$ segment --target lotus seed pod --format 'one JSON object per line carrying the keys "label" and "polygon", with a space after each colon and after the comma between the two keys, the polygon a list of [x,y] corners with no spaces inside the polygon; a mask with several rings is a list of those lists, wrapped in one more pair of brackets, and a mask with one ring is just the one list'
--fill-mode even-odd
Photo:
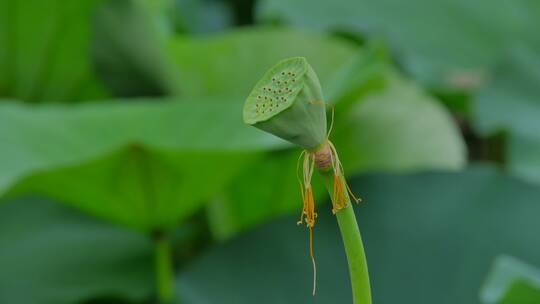
{"label": "lotus seed pod", "polygon": [[309,150],[316,148],[326,140],[326,109],[321,87],[317,76],[304,57],[296,57],[283,60],[267,71],[255,86],[245,102],[243,113],[244,122],[298,145]]}

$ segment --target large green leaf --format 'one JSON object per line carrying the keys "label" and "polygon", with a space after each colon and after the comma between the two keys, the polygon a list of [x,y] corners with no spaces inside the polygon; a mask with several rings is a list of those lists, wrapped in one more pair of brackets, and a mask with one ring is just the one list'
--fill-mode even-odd
{"label": "large green leaf", "polygon": [[[536,199],[540,194],[540,189],[500,174],[491,168],[479,167],[459,173],[425,173],[409,175],[368,175],[350,180],[353,190],[365,200],[355,209],[364,240],[373,289],[374,303],[399,303],[430,304],[479,303],[478,293],[494,258],[502,252],[536,264],[540,264],[540,244],[538,238],[540,206]],[[312,303],[351,303],[346,261],[335,219],[331,214],[329,204],[317,207],[318,217],[314,232],[314,251],[317,263],[318,290],[314,299],[311,295],[312,271],[308,251],[308,235],[305,227],[296,227],[297,216],[287,217],[267,225],[211,250],[178,275],[178,291],[186,303]]]}
{"label": "large green leaf", "polygon": [[95,297],[106,296],[140,301],[149,297],[154,289],[152,263],[152,249],[150,239],[91,219],[54,203],[40,199],[25,199],[0,205],[0,272],[0,303],[50,304],[68,304]]}
{"label": "large green leaf", "polygon": [[365,33],[370,36],[386,38],[399,59],[411,73],[424,82],[457,88],[468,88],[476,86],[485,76],[485,68],[497,61],[508,47],[525,40],[539,42],[535,30],[539,26],[538,15],[540,8],[537,1],[523,0],[513,1],[495,0],[474,1],[462,0],[431,1],[427,0],[401,1],[397,0],[339,0],[335,1],[315,0],[290,1],[284,0],[265,0],[260,2],[258,14],[260,20],[278,20],[290,24],[320,30],[333,30]]}
{"label": "large green leaf", "polygon": [[487,304],[532,304],[540,302],[540,271],[536,268],[526,264],[512,257],[506,256],[499,256],[495,262],[493,267],[483,288],[481,294],[482,301]]}
{"label": "large green leaf", "polygon": [[404,80],[401,76],[389,72],[384,89],[371,92],[350,107],[347,112],[336,116],[336,125],[332,136],[346,169],[352,173],[368,170],[387,170],[392,171],[417,170],[433,168],[444,169],[459,169],[466,163],[466,150],[459,131],[448,112],[433,98],[412,82]]}
{"label": "large green leaf", "polygon": [[102,98],[108,95],[101,81],[117,96],[140,96],[163,95],[177,92],[171,66],[165,53],[163,31],[152,3],[145,0],[95,0],[73,1],[66,4],[59,0],[29,1],[1,0],[0,5],[1,20],[0,41],[0,95],[30,101],[74,101]]}
{"label": "large green leaf", "polygon": [[178,80],[183,89],[182,93],[191,96],[236,96],[245,99],[255,83],[268,68],[284,58],[295,56],[302,56],[306,58],[318,73],[324,88],[327,79],[358,52],[358,48],[344,40],[322,36],[314,33],[284,29],[256,28],[245,28],[225,33],[198,37],[185,36],[174,39],[170,42],[171,56],[175,59],[178,72]]}
{"label": "large green leaf", "polygon": [[[108,88],[118,96],[156,96],[178,93],[174,79],[173,67],[166,56],[165,41],[169,35],[165,30],[160,30],[159,21],[159,9],[155,15],[150,2],[145,0],[116,0],[105,2],[96,9],[92,15],[91,58],[97,72]],[[165,1],[161,2],[165,6]]]}
{"label": "large green leaf", "polygon": [[474,106],[474,120],[477,130],[484,135],[490,135],[500,132],[506,132],[508,136],[506,151],[506,164],[510,172],[536,182],[540,181],[540,121],[540,63],[540,56],[530,48],[523,48],[513,52],[511,56],[496,69],[495,75],[488,85],[476,94]]}
{"label": "large green leaf", "polygon": [[283,147],[282,141],[246,127],[239,118],[241,104],[204,101],[199,103],[167,100],[151,101],[143,99],[133,103],[90,103],[73,106],[54,105],[38,106],[28,106],[13,102],[0,103],[0,140],[3,144],[0,153],[0,197],[8,192],[13,195],[28,192],[44,193],[101,216],[138,228],[149,229],[172,225],[178,220],[192,213],[200,203],[222,187],[234,174],[253,159],[259,150]]}
{"label": "large green leaf", "polygon": [[41,193],[82,209],[92,214],[133,227],[148,230],[171,227],[194,212],[206,200],[212,197],[235,173],[243,168],[244,163],[252,161],[253,156],[246,153],[230,153],[201,151],[163,150],[150,148],[137,145],[133,145],[99,158],[76,165],[57,168],[36,173],[22,180],[11,189],[11,194],[30,193]]}
{"label": "large green leaf", "polygon": [[41,101],[45,100],[62,101],[71,101],[104,97],[106,94],[92,71],[89,58],[89,47],[90,17],[93,9],[100,4],[103,0],[64,1],[52,0],[29,0],[25,1],[9,0],[0,0],[0,97],[6,96],[29,101]]}
{"label": "large green leaf", "polygon": [[358,101],[364,95],[372,91],[383,89],[390,72],[394,71],[393,65],[388,57],[386,47],[377,43],[373,43],[361,49],[353,58],[343,65],[334,73],[325,86],[325,91],[324,93],[328,103],[337,108],[337,111],[346,111],[350,105]]}

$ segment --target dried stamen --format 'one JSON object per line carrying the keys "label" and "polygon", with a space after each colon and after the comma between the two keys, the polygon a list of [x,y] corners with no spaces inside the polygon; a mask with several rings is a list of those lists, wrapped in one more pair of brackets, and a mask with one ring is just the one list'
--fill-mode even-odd
{"label": "dried stamen", "polygon": [[329,140],[320,150],[312,152],[305,150],[299,156],[297,167],[297,175],[299,172],[301,159],[303,163],[303,179],[298,174],[298,180],[300,185],[303,204],[301,215],[297,224],[301,224],[305,223],[309,230],[309,254],[313,264],[314,277],[313,288],[313,294],[315,294],[316,286],[316,266],[313,251],[313,229],[317,215],[315,211],[313,192],[311,180],[315,166],[319,168],[331,168],[333,175],[332,209],[332,213],[336,214],[339,210],[348,207],[349,196],[357,202],[361,201],[355,197],[346,182],[342,166],[334,146]]}
{"label": "dried stamen", "polygon": [[298,172],[300,161],[303,156],[303,179],[302,181],[298,175],[298,179],[300,184],[303,203],[303,207],[300,218],[297,224],[301,224],[305,222],[307,227],[309,228],[309,254],[313,264],[314,277],[313,286],[313,295],[315,295],[316,287],[316,266],[313,251],[313,229],[317,215],[315,211],[313,192],[311,184],[311,180],[314,169],[314,161],[315,159],[314,154],[307,151],[303,151],[298,159],[297,172]]}

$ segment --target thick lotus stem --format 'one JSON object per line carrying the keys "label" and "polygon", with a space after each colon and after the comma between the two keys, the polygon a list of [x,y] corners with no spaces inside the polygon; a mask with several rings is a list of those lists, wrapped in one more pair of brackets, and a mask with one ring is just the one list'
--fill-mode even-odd
{"label": "thick lotus stem", "polygon": [[153,238],[155,250],[155,262],[157,293],[158,302],[161,304],[169,303],[173,300],[174,294],[173,284],[174,280],[170,243],[168,238],[163,232],[156,232]]}
{"label": "thick lotus stem", "polygon": [[[358,201],[352,194],[346,182],[337,153],[331,142],[329,141],[314,153],[315,157],[315,165],[317,170],[324,178],[326,187],[332,199],[333,211],[335,213],[339,226],[348,261],[354,304],[371,304],[371,291],[366,258],[360,232],[351,202],[351,197]],[[330,165],[327,161],[328,158],[332,159]]]}

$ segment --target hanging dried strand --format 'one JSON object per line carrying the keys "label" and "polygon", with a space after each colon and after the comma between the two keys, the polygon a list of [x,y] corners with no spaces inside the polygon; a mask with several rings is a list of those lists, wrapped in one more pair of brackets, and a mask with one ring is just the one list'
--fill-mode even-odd
{"label": "hanging dried strand", "polygon": [[298,174],[297,176],[301,189],[302,198],[303,202],[303,207],[301,215],[299,220],[296,224],[301,224],[305,222],[307,227],[313,227],[315,223],[315,219],[317,215],[314,210],[314,201],[312,188],[311,184],[311,180],[313,175],[314,169],[314,159],[313,154],[307,151],[303,151],[300,156],[298,160],[297,173],[299,172],[300,161],[304,162],[303,163],[303,176],[302,180]]}
{"label": "hanging dried strand", "polygon": [[[349,194],[349,197],[357,203],[361,202],[361,199],[357,198],[351,190],[348,184],[345,179],[345,176],[343,168],[335,147],[332,142],[328,141],[330,147],[331,153],[332,164],[334,176],[334,184],[333,188],[334,190],[332,199],[333,207],[333,213],[337,212],[337,210],[347,207],[348,202],[345,191]],[[343,189],[343,184],[345,185],[346,189]]]}
{"label": "hanging dried strand", "polygon": [[300,164],[303,158],[307,152],[304,149],[300,155],[297,162],[297,169],[296,171],[297,175],[297,179],[299,183],[300,186],[302,199],[303,203],[303,207],[300,218],[296,225],[298,225],[302,224],[304,220],[305,210],[306,205],[305,196],[304,184],[303,180],[300,176]]}
{"label": "hanging dried strand", "polygon": [[[309,228],[309,253],[313,266],[313,295],[315,295],[316,289],[316,265],[313,253],[313,229],[317,215],[315,211],[313,192],[311,182],[314,170],[314,155],[308,151],[304,150],[299,157],[297,167],[297,176],[300,184],[303,203],[303,207],[300,218],[297,224],[301,224],[305,222],[306,226]],[[299,167],[302,160],[303,157],[303,180],[298,175]]]}
{"label": "hanging dried strand", "polygon": [[[346,186],[346,190],[349,194],[352,199],[357,203],[361,201],[352,192],[350,188],[345,179],[344,170],[338,155],[335,147],[331,141],[327,140],[328,145],[330,148],[330,155],[333,172],[334,173],[333,180],[333,190],[332,201],[333,207],[332,211],[334,215],[338,210],[343,208],[347,206],[348,201],[343,188],[343,184]],[[333,129],[334,119],[334,107],[331,107],[331,120],[329,129],[327,135],[328,139]],[[340,179],[344,179],[344,183],[342,183]]]}
{"label": "hanging dried strand", "polygon": [[334,115],[335,109],[334,111],[334,106],[330,105],[331,113],[331,120],[330,125],[328,129],[327,135],[327,139],[331,138],[330,137],[330,135],[333,129],[334,121]]}

